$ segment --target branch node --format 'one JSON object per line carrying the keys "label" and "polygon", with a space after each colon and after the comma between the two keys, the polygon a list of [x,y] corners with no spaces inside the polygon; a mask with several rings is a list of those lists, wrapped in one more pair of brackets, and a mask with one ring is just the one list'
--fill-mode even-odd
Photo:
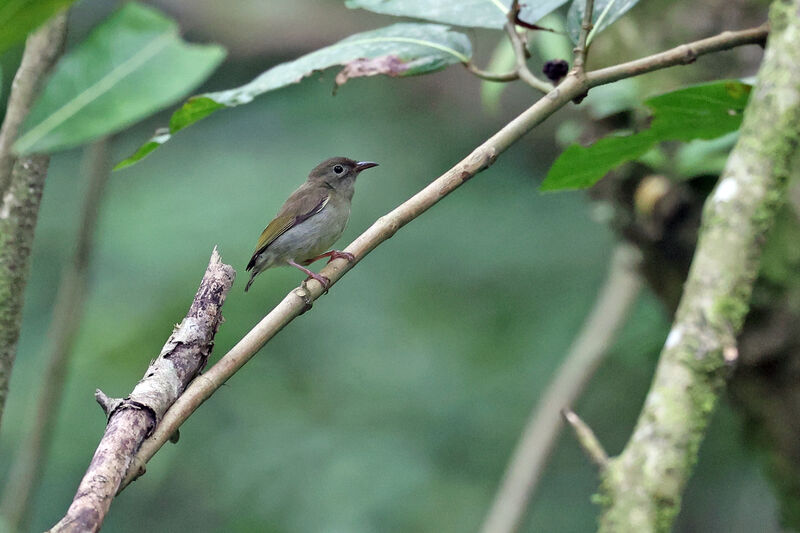
{"label": "branch node", "polygon": [[598,468],[601,472],[605,470],[608,464],[609,458],[603,447],[592,430],[576,413],[565,407],[562,411],[562,415],[567,423],[571,426],[575,434],[577,441],[587,456]]}
{"label": "branch node", "polygon": [[101,407],[106,415],[107,419],[116,411],[123,402],[123,398],[111,398],[106,395],[102,390],[96,388],[95,395],[95,399]]}
{"label": "branch node", "polygon": [[581,26],[581,29],[576,47],[573,49],[574,57],[574,71],[579,75],[583,75],[585,68],[585,64],[588,51],[589,43],[588,37],[593,27],[592,21],[594,0],[586,0]]}
{"label": "branch node", "polygon": [[304,306],[300,311],[298,316],[303,314],[313,308],[313,300],[309,291],[306,286],[304,281],[300,287],[295,288],[292,292],[303,301]]}

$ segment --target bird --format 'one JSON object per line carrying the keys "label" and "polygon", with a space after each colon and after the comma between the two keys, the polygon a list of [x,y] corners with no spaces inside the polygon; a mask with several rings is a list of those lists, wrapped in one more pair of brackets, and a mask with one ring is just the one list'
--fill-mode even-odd
{"label": "bird", "polygon": [[379,165],[371,161],[358,161],[344,157],[333,157],[322,162],[311,171],[306,181],[290,195],[275,217],[262,232],[246,270],[252,272],[245,288],[246,293],[257,275],[267,269],[278,266],[292,266],[301,270],[311,279],[316,279],[326,291],[330,286],[330,280],[326,277],[313,272],[304,266],[326,257],[331,261],[340,257],[353,262],[354,256],[347,252],[333,250],[323,253],[335,243],[343,233],[349,219],[356,178],[362,171]]}

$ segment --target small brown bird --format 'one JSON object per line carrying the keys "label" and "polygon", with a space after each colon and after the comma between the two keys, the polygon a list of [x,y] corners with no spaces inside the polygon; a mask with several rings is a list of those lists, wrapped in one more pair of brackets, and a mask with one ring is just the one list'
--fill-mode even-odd
{"label": "small brown bird", "polygon": [[312,170],[304,184],[291,194],[278,213],[261,234],[254,253],[245,270],[252,271],[251,276],[245,288],[245,293],[260,272],[272,267],[288,265],[299,269],[322,284],[327,289],[331,283],[328,278],[315,273],[303,266],[325,257],[329,257],[329,262],[337,258],[353,259],[352,254],[335,250],[322,253],[335,243],[342,234],[349,219],[355,181],[360,171],[377,166],[377,163],[366,161],[359,162],[345,157],[336,157],[324,161]]}

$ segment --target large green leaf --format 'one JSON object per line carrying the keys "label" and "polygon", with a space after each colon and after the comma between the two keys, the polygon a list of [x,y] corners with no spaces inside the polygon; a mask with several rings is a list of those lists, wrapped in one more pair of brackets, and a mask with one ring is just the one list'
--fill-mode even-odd
{"label": "large green leaf", "polygon": [[33,30],[57,12],[71,4],[75,0],[0,0],[0,53],[22,40]]}
{"label": "large green leaf", "polygon": [[221,47],[188,44],[181,40],[175,23],[152,8],[132,2],[127,4],[99,26],[80,44],[59,62],[24,125],[23,133],[14,147],[20,153],[53,151],[79,145],[95,138],[115,132],[173,103],[202,82],[224,58],[225,52]]}
{"label": "large green leaf", "polygon": [[656,143],[668,140],[690,141],[696,139],[713,139],[739,129],[751,86],[737,81],[721,81],[682,89],[651,98],[644,103],[652,109],[653,119],[650,128],[634,135],[607,137],[588,147],[572,145],[560,155],[551,168],[540,189],[546,191],[584,188],[594,184],[612,169],[625,162],[637,159],[649,150]]}
{"label": "large green leaf", "polygon": [[[501,28],[505,25],[511,0],[346,0],[346,6],[350,8],[361,8],[384,14],[417,18],[449,24],[470,27]],[[534,23],[567,2],[569,0],[542,0],[536,1],[522,2],[519,17],[526,22]]]}
{"label": "large green leaf", "polygon": [[[593,5],[592,20],[594,27],[591,34],[596,34],[605,29],[618,19],[639,2],[639,0],[596,0]],[[585,10],[585,0],[573,0],[568,12],[567,21],[568,32],[573,42],[577,43]]]}
{"label": "large green leaf", "polygon": [[[230,90],[202,94],[191,98],[172,115],[169,128],[171,135],[220,109],[245,104],[262,94],[300,81],[314,72],[338,65],[344,67],[336,77],[337,87],[351,78],[382,74],[397,77],[416,75],[441,70],[449,65],[468,61],[471,56],[471,43],[465,35],[451,30],[446,26],[431,24],[400,23],[383,28],[354,35],[335,44],[315,51],[290,62],[280,64],[264,72],[248,84]],[[159,134],[159,141],[148,141],[146,150],[140,148],[136,153],[118,164],[117,169],[130,165],[140,160],[170,138]]]}

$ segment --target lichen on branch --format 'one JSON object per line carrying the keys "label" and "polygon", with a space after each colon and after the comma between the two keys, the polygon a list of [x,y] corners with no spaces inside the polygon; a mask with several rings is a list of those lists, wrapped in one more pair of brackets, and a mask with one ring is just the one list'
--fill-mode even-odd
{"label": "lichen on branch", "polygon": [[739,140],[731,154],[717,186],[706,202],[698,244],[674,323],[662,351],[654,379],[632,436],[621,454],[611,460],[603,476],[600,498],[605,507],[601,520],[601,531],[669,531],[680,506],[681,494],[696,462],[698,450],[724,384],[728,365],[735,363],[736,338],[747,312],[765,236],[785,195],[790,163],[798,151],[798,125],[800,121],[800,73],[795,66],[800,63],[800,0],[773,2],[770,19],[771,31],[756,87],[746,110]]}

